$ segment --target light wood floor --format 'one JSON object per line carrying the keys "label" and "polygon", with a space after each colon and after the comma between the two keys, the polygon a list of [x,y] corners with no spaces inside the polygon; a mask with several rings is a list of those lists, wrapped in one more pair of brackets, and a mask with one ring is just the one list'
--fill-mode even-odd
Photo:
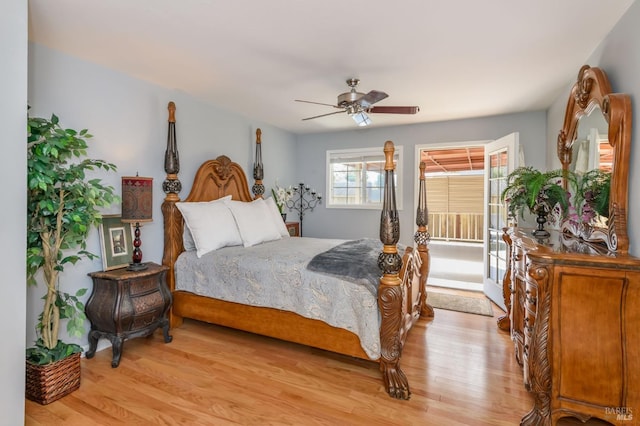
{"label": "light wood floor", "polygon": [[522,385],[522,371],[515,361],[510,337],[496,328],[496,320],[501,311],[494,306],[495,318],[436,309],[436,319],[419,321],[410,334],[403,352],[402,367],[409,379],[412,395],[409,401],[394,400],[384,392],[377,364],[306,347],[189,320],[180,328],[172,330],[173,343],[165,344],[159,331],[151,337],[125,341],[120,367],[111,369],[111,349],[99,352],[92,360],[82,359],[82,388],[66,397],[46,406],[26,401],[26,425],[224,425],[229,424],[346,425],[516,425],[532,405],[532,399]]}

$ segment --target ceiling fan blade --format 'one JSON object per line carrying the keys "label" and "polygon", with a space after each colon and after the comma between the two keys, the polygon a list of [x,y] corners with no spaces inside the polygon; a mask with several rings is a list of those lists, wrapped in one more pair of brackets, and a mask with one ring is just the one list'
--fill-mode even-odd
{"label": "ceiling fan blade", "polygon": [[304,121],[313,119],[327,116],[337,114],[346,112],[346,110],[341,110],[343,111],[337,111],[320,115],[310,117],[301,119]]}
{"label": "ceiling fan blade", "polygon": [[388,97],[387,93],[373,90],[368,93],[356,101],[364,108],[368,108],[375,103]]}
{"label": "ceiling fan blade", "polygon": [[330,104],[315,102],[312,101],[300,100],[297,99],[293,101],[300,102],[314,104],[320,105],[329,106],[336,108],[342,108],[339,106]]}
{"label": "ceiling fan blade", "polygon": [[420,111],[418,106],[374,106],[367,109],[367,112],[372,113],[378,113],[399,114],[415,114]]}

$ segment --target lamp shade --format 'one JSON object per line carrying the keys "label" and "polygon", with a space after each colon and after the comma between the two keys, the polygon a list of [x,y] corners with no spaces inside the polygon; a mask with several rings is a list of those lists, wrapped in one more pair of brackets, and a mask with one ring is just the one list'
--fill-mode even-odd
{"label": "lamp shade", "polygon": [[129,222],[133,223],[142,222],[148,222],[152,221],[152,196],[153,178],[147,177],[125,177],[122,177],[122,207],[121,218],[122,222]]}

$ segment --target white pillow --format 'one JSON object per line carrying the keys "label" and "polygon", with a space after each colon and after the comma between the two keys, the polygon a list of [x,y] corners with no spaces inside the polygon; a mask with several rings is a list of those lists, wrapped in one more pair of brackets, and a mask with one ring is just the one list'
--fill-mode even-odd
{"label": "white pillow", "polygon": [[280,233],[273,222],[272,217],[267,205],[263,199],[257,199],[251,202],[247,202],[228,200],[224,202],[230,209],[234,217],[243,242],[244,247],[248,247],[265,242],[281,239]]}
{"label": "white pillow", "polygon": [[209,202],[179,202],[175,204],[181,212],[188,228],[193,238],[199,258],[211,251],[227,246],[241,245],[243,243],[233,216],[225,203],[226,199],[222,199]]}
{"label": "white pillow", "polygon": [[[193,251],[197,250],[193,237],[190,230],[188,226],[183,226],[183,244],[185,251]],[[224,202],[224,200],[229,200],[232,198],[231,194],[221,198],[210,202],[204,202],[207,203]]]}
{"label": "white pillow", "polygon": [[279,232],[282,237],[291,237],[288,231],[273,197],[270,197],[264,200],[270,212],[270,214],[275,225]]}

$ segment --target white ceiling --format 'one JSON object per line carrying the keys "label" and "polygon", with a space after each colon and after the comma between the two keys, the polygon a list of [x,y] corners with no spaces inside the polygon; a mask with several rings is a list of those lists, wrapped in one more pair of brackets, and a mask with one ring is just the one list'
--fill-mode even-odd
{"label": "white ceiling", "polygon": [[357,127],[345,113],[304,122],[302,118],[334,111],[332,107],[294,102],[297,98],[335,105],[337,95],[347,91],[346,78],[360,78],[359,91],[382,90],[390,96],[376,105],[418,105],[421,111],[415,115],[372,114],[373,126],[428,122],[545,109],[577,76],[578,69],[635,0],[397,0],[392,2],[380,0],[226,0],[29,0],[30,40],[46,46],[195,97],[228,110],[297,133],[320,132]]}

